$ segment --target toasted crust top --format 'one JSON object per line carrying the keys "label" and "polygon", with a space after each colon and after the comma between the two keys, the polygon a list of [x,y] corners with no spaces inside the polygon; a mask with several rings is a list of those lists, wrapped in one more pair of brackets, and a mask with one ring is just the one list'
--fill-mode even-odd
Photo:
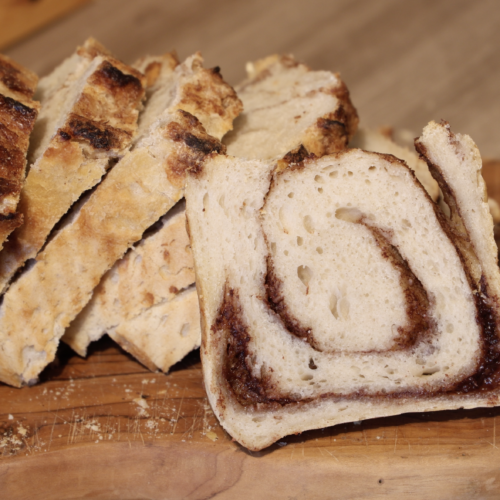
{"label": "toasted crust top", "polygon": [[39,103],[32,100],[38,78],[35,74],[5,56],[0,55],[0,250],[8,235],[24,221],[22,215],[16,212],[22,186],[24,182],[26,163],[26,157],[30,137],[39,109]]}

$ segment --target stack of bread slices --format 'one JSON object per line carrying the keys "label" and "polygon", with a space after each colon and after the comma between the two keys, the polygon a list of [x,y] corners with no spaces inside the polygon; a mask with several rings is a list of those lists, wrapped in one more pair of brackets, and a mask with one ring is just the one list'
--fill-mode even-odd
{"label": "stack of bread slices", "polygon": [[166,371],[200,344],[206,389],[212,408],[226,430],[243,445],[257,451],[288,434],[338,423],[406,412],[498,405],[500,370],[499,335],[500,279],[491,218],[477,148],[469,137],[452,133],[448,124],[431,122],[416,143],[417,154],[374,131],[358,129],[358,116],[340,76],[326,71],[313,71],[290,56],[272,56],[247,65],[248,78],[233,89],[223,80],[218,69],[205,69],[199,53],[180,63],[174,54],[144,57],[131,66],[124,65],[92,38],[39,83],[34,95],[37,77],[8,59],[0,59],[0,153],[2,188],[0,279],[3,296],[0,308],[0,380],[15,386],[34,383],[45,366],[54,359],[60,338],[84,357],[90,343],[107,334],[150,369]]}

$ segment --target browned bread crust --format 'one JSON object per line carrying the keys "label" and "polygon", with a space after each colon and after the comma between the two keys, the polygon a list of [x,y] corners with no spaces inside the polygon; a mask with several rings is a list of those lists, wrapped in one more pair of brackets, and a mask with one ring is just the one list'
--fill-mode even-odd
{"label": "browned bread crust", "polygon": [[[73,87],[80,85],[81,89],[56,132],[45,147],[35,145],[35,158],[28,174],[19,205],[19,211],[24,219],[24,224],[13,232],[0,257],[0,288],[5,289],[13,275],[27,259],[34,258],[45,242],[47,237],[54,226],[83,192],[93,187],[107,170],[110,158],[120,157],[130,146],[137,128],[137,118],[144,94],[144,76],[138,71],[122,63],[111,56],[95,40],[90,39],[77,52],[81,66],[86,65],[92,73],[85,78],[85,74],[67,84]],[[47,94],[60,92],[58,85],[64,86],[66,82],[45,84]],[[52,109],[50,113],[61,113],[59,109]],[[43,122],[35,127],[44,128]]]}
{"label": "browned bread crust", "polygon": [[29,137],[33,128],[39,109],[39,104],[32,99],[38,79],[35,74],[5,56],[0,55],[0,250],[11,232],[22,224],[23,215],[16,211],[25,176],[26,164],[26,158],[29,142]]}

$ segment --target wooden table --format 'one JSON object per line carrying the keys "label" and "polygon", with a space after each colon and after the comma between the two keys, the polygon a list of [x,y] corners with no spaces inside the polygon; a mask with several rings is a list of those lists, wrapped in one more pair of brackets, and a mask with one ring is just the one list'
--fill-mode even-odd
{"label": "wooden table", "polygon": [[[311,499],[334,498],[498,498],[500,494],[500,426],[497,440],[496,421],[500,408],[408,415],[344,425],[285,438],[264,452],[250,453],[232,441],[217,423],[207,403],[202,383],[198,353],[192,354],[167,375],[151,373],[105,338],[94,346],[86,361],[62,347],[58,361],[46,370],[39,385],[18,390],[0,384],[0,499],[146,499],[265,498]],[[500,158],[499,124],[500,108],[499,76],[500,10],[496,1],[332,1],[194,0],[180,2],[103,0],[92,3],[5,52],[43,75],[91,34],[128,62],[146,53],[159,53],[176,47],[181,58],[202,49],[208,65],[220,65],[226,78],[234,84],[244,76],[244,62],[275,52],[292,52],[316,69],[339,70],[347,83],[364,125],[373,126],[388,124],[418,132],[429,119],[449,119],[454,130],[470,133],[486,156]],[[500,176],[496,166],[485,172],[494,196],[500,201]]]}

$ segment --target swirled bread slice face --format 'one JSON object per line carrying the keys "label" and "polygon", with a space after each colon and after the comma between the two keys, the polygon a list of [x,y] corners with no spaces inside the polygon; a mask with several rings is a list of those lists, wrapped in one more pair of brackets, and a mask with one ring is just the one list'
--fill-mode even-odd
{"label": "swirled bread slice face", "polygon": [[[325,71],[312,71],[306,65],[296,62],[292,56],[280,56],[274,55],[247,65],[248,79],[237,86],[236,90],[244,105],[244,112],[235,122],[234,130],[224,138],[229,154],[243,158],[280,158],[297,147],[297,141],[305,147],[308,152],[320,156],[345,148],[357,127],[358,119],[356,111],[352,105],[347,88],[338,75]],[[274,141],[268,140],[271,135]]]}
{"label": "swirled bread slice face", "polygon": [[139,72],[113,58],[96,40],[90,39],[50,75],[41,80],[36,94],[41,102],[41,109],[34,128],[30,154],[31,165],[21,195],[19,210],[24,219],[23,225],[13,232],[0,255],[0,289],[4,290],[15,273],[27,260],[36,257],[54,226],[82,194],[99,182],[109,166],[111,159],[121,157],[130,146],[136,131],[138,114],[144,94],[143,77]]}
{"label": "swirled bread slice face", "polygon": [[21,190],[25,177],[29,140],[39,109],[39,103],[33,100],[33,95],[39,78],[33,73],[6,56],[0,55],[0,250],[11,232],[23,223],[23,215],[17,211]]}
{"label": "swirled bread slice face", "polygon": [[[134,248],[104,277],[91,300],[69,329],[73,339],[71,345],[79,354],[85,355],[89,344],[107,332],[116,340],[126,339],[121,344],[127,351],[139,353],[138,359],[148,367],[165,371],[188,352],[188,342],[196,349],[200,343],[200,331],[197,325],[199,314],[196,310],[196,291],[192,288],[184,290],[188,284],[194,285],[194,271],[190,283],[185,282],[186,274],[173,275],[170,270],[191,269],[191,254],[189,249],[184,250],[181,236],[180,231],[173,232],[173,226],[165,224],[155,235],[144,240],[137,249],[141,255],[139,259]],[[277,74],[275,84],[281,86],[277,92],[269,93],[270,81],[263,85],[256,85],[263,74],[264,68],[253,70],[252,83],[246,82],[238,86],[245,110],[241,119],[237,118],[241,123],[254,123],[256,119],[268,125],[265,144],[253,144],[254,150],[248,147],[247,140],[251,140],[244,126],[230,135],[230,147],[236,156],[249,155],[253,158],[278,157],[283,151],[283,130],[274,121],[276,112],[295,117],[300,106],[304,106],[300,113],[308,113],[308,120],[297,120],[293,128],[289,130],[286,145],[295,150],[301,146],[305,138],[322,136],[321,146],[313,148],[318,154],[343,146],[350,140],[357,118],[345,88],[337,103],[338,110],[332,112],[344,117],[347,125],[324,128],[325,110],[320,104],[335,106],[335,101],[321,90],[305,98],[304,94],[329,82],[331,94],[344,84],[332,84],[339,77],[325,72],[312,72],[288,58],[271,57],[265,60],[264,66],[271,65],[272,72]],[[257,108],[255,101],[266,102],[266,108]],[[182,294],[167,292],[171,286],[175,290],[183,290]],[[350,110],[351,115],[344,114],[343,109]],[[257,61],[250,68],[260,67]],[[162,325],[154,330],[151,324]],[[312,101],[316,108],[308,109]],[[163,258],[165,248],[169,258]],[[240,133],[245,140],[239,140]]]}
{"label": "swirled bread slice face", "polygon": [[439,197],[439,186],[430,173],[426,163],[413,151],[405,147],[398,144],[382,133],[377,131],[364,128],[358,130],[350,142],[349,147],[363,149],[363,150],[393,155],[402,160],[414,171],[417,178],[426,190],[433,201],[437,201]]}
{"label": "swirled bread slice face", "polygon": [[[133,249],[105,276],[89,302],[70,326],[63,340],[81,355],[85,355],[90,342],[96,340],[107,332],[125,349],[135,355],[145,366],[166,371],[191,350],[200,345],[199,317],[189,241],[184,228],[183,215],[171,222],[165,223],[137,247]],[[173,85],[168,84],[161,71],[156,82],[157,90],[152,91],[151,102],[146,108],[175,110],[179,108],[194,113],[211,136],[219,138],[232,127],[232,120],[241,110],[241,104],[232,88],[225,83],[217,70],[203,68],[201,54],[194,54],[182,65],[177,67],[172,79]],[[172,174],[179,168],[180,176],[172,180],[180,189],[173,198],[177,202],[183,194],[182,158],[179,167],[173,165]],[[154,58],[149,57],[139,63],[141,69],[151,68],[146,74],[155,73],[158,69]],[[140,129],[147,123],[153,120],[140,121]],[[161,144],[161,134],[155,141]],[[169,220],[170,214],[166,215],[164,221]]]}
{"label": "swirled bread slice face", "polygon": [[493,305],[479,290],[447,221],[405,164],[391,156],[352,149],[318,159],[309,159],[286,166],[262,161],[244,161],[222,155],[207,160],[198,176],[190,176],[186,190],[187,216],[194,257],[202,324],[202,357],[205,383],[211,405],[225,429],[239,442],[251,450],[260,450],[285,435],[345,422],[408,412],[495,405],[498,401],[498,357],[494,345],[498,333]]}

